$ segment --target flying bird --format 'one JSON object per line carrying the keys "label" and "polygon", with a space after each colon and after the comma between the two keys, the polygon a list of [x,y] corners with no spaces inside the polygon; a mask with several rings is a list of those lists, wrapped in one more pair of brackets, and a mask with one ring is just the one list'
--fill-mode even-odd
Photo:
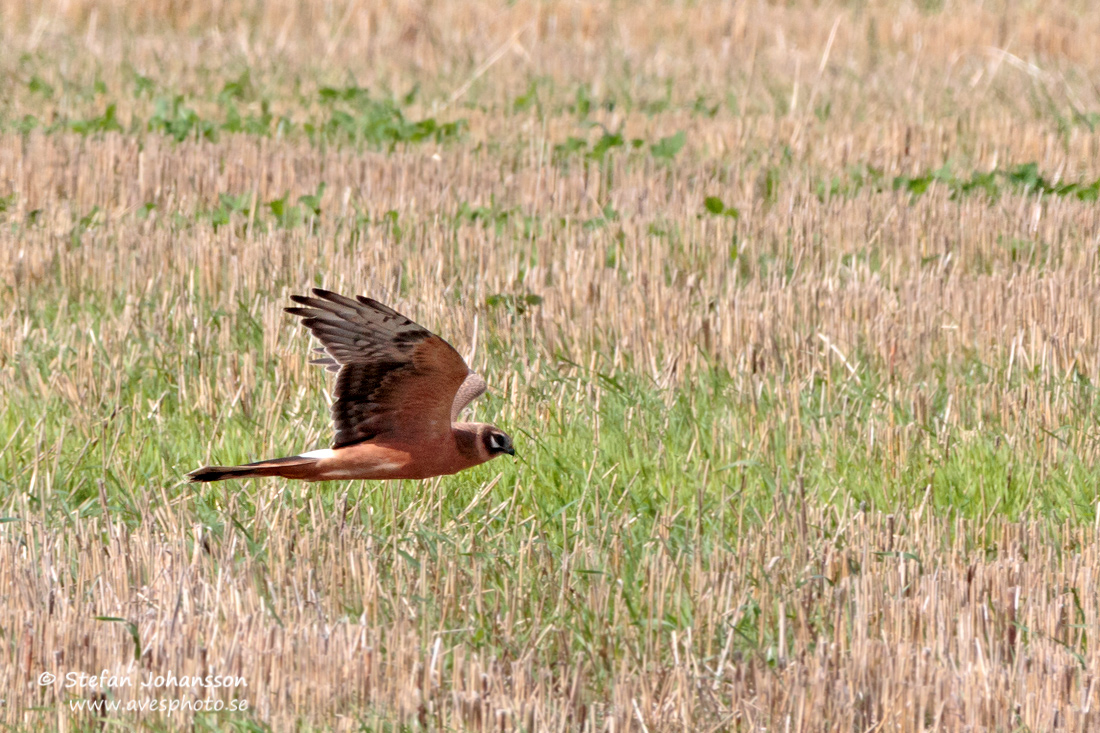
{"label": "flying bird", "polygon": [[448,342],[376,300],[361,295],[353,299],[315,287],[313,297],[292,295],[291,299],[303,307],[288,307],[285,311],[300,317],[320,343],[323,357],[311,361],[337,373],[331,412],[336,433],[333,447],[239,466],[206,466],[187,475],[193,483],[252,477],[274,476],[309,481],[348,479],[419,479],[451,474],[484,463],[501,454],[516,455],[510,436],[490,424],[454,422],[464,408],[486,390],[486,385]]}

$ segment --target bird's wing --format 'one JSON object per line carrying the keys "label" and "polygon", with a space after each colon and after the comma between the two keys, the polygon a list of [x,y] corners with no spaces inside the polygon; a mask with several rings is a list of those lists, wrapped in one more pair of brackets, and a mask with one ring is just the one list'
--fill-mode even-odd
{"label": "bird's wing", "polygon": [[286,312],[302,317],[304,323],[321,343],[326,357],[313,361],[329,369],[338,368],[332,413],[336,434],[333,447],[338,448],[382,436],[411,441],[429,440],[450,434],[452,415],[484,390],[484,382],[473,374],[457,351],[444,340],[378,301],[358,295],[355,300],[323,289],[313,289],[313,297],[292,295],[290,299],[304,307],[289,307]]}
{"label": "bird's wing", "polygon": [[482,377],[471,369],[455,395],[452,405],[451,414],[451,418],[452,422],[456,421],[459,415],[464,408],[486,391],[487,386]]}

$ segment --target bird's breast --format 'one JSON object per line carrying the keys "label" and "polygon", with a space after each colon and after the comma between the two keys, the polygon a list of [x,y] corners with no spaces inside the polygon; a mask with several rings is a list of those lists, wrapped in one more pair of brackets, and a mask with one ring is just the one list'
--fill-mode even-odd
{"label": "bird's breast", "polygon": [[455,473],[476,464],[459,452],[453,438],[442,437],[434,440],[406,441],[394,440],[385,441],[375,440],[335,449],[318,461],[319,480],[356,479],[420,479]]}

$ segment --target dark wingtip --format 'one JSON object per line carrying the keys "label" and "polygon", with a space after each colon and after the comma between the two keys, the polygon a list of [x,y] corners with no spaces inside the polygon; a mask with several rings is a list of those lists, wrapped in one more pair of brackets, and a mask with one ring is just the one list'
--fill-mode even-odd
{"label": "dark wingtip", "polygon": [[317,298],[327,301],[332,301],[334,297],[338,298],[339,296],[333,292],[322,288],[311,288],[314,297],[307,295],[291,294],[289,297],[293,302],[304,305],[314,307],[318,307]]}

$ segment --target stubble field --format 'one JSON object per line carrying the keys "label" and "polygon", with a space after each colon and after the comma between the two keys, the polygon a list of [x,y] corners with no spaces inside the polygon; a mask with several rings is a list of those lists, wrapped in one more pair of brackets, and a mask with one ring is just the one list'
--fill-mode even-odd
{"label": "stubble field", "polygon": [[[585,3],[346,2],[0,3],[0,722],[12,730],[1083,731],[1100,727],[1100,615],[1097,490],[1100,477],[1100,102],[1100,10],[1081,2]],[[451,341],[491,385],[472,413],[511,432],[520,455],[435,481],[296,483],[273,479],[191,486],[188,470],[324,448],[330,439],[324,371],[310,365],[308,334],[281,310],[313,285],[379,298]]]}

